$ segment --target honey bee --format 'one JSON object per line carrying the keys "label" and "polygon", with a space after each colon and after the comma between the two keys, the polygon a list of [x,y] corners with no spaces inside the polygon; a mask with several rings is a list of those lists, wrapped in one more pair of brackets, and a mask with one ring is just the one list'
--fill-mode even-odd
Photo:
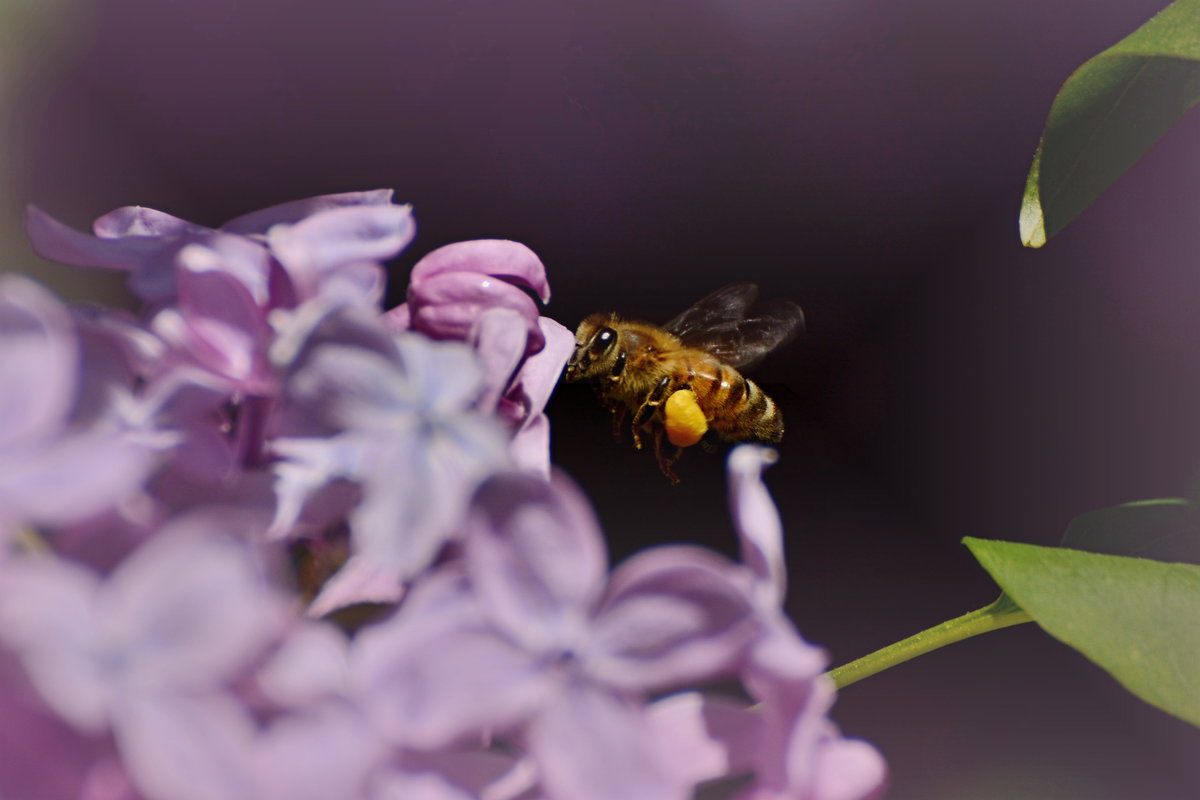
{"label": "honey bee", "polygon": [[[759,290],[755,283],[738,282],[714,291],[662,326],[621,317],[616,313],[595,313],[584,319],[577,329],[575,351],[565,370],[566,381],[598,380],[598,393],[614,414],[614,432],[619,436],[626,416],[632,413],[631,428],[635,447],[642,448],[641,432],[651,432],[660,469],[673,482],[679,482],[671,468],[685,447],[697,443],[708,429],[725,441],[779,442],[783,433],[783,419],[777,404],[752,381],[742,376],[737,369],[753,363],[800,332],[805,321],[802,309],[792,301],[776,299],[753,306]],[[669,458],[663,451],[663,436],[677,449]]]}

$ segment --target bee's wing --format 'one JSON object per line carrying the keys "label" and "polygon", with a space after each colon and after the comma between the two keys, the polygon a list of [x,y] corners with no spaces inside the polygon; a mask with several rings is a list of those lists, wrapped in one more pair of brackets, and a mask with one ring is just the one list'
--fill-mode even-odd
{"label": "bee's wing", "polygon": [[744,318],[746,311],[758,295],[758,286],[750,282],[738,282],[721,288],[706,296],[663,325],[663,328],[677,336],[686,343],[690,337],[730,325]]}
{"label": "bee's wing", "polygon": [[750,308],[758,293],[758,287],[754,283],[740,282],[718,289],[664,325],[665,329],[678,336],[684,345],[708,351],[724,363],[736,368],[750,364],[793,337],[803,329],[804,317],[802,309],[791,300],[773,299]]}

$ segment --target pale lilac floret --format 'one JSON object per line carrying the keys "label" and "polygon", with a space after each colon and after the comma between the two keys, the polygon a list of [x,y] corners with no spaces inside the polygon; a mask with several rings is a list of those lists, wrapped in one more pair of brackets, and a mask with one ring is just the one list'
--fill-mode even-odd
{"label": "pale lilac floret", "polygon": [[[327,800],[689,800],[702,783],[723,782],[741,800],[868,800],[883,791],[886,765],[871,745],[842,736],[827,716],[835,695],[824,652],[802,639],[782,609],[786,585],[781,520],[761,476],[773,452],[750,445],[729,457],[730,503],[742,553],[739,562],[687,544],[652,548],[611,567],[595,515],[580,489],[550,468],[547,402],[575,345],[573,333],[537,311],[550,296],[544,265],[526,246],[500,239],[463,242],[433,250],[414,267],[405,304],[381,314],[384,266],[414,235],[410,209],[378,191],[315,197],[254,212],[213,230],[144,207],[121,208],[95,221],[95,236],[79,233],[30,208],[27,223],[39,253],[65,262],[126,271],[146,306],[143,316],[68,310],[28,280],[0,278],[0,738],[33,737],[36,764],[0,764],[0,795],[106,800]],[[339,624],[374,603],[382,614],[359,629]],[[732,697],[711,690],[713,681],[738,688]]]}
{"label": "pale lilac floret", "polygon": [[383,275],[381,262],[394,257],[411,239],[415,231],[410,207],[392,204],[390,189],[321,196],[280,205],[237,218],[216,229],[194,224],[152,209],[123,207],[95,220],[93,236],[73,230],[33,206],[26,213],[26,230],[36,251],[45,258],[69,264],[130,272],[130,290],[153,307],[173,302],[179,291],[177,269],[189,260],[188,249],[198,245],[217,250],[241,250],[223,267],[242,281],[256,301],[264,307],[293,306],[320,293],[328,283],[331,291],[342,296],[355,296],[365,303],[377,302],[382,293]]}
{"label": "pale lilac floret", "polygon": [[84,389],[106,383],[105,365],[95,364],[86,376],[81,372],[80,341],[70,313],[42,288],[24,278],[9,276],[0,280],[0,386],[5,387],[0,394],[0,519],[54,523],[74,522],[111,507],[139,489],[153,464],[150,452],[105,418],[99,409],[87,407],[86,419],[76,415]]}
{"label": "pale lilac floret", "polygon": [[391,330],[416,330],[438,339],[454,339],[471,343],[478,349],[485,376],[484,406],[492,408],[513,427],[513,440],[510,451],[516,466],[549,475],[549,423],[542,411],[574,347],[574,333],[548,317],[540,316],[529,291],[545,303],[551,296],[544,265],[528,247],[508,240],[476,240],[446,245],[426,255],[413,268],[406,302],[386,313],[385,321]]}
{"label": "pale lilac floret", "polygon": [[592,513],[577,491],[560,476],[548,482],[526,475],[496,477],[481,489],[465,543],[467,573],[446,575],[406,602],[397,618],[364,639],[364,678],[382,708],[394,711],[378,724],[397,741],[420,747],[436,747],[483,731],[521,728],[547,796],[594,798],[621,796],[683,798],[690,793],[692,775],[680,771],[658,741],[643,706],[646,694],[692,681],[730,675],[757,627],[738,577],[742,568],[693,547],[665,548],[633,557],[608,578],[603,544]]}
{"label": "pale lilac floret", "polygon": [[0,572],[0,644],[18,656],[29,679],[47,706],[76,731],[95,739],[113,735],[124,766],[146,797],[250,797],[250,748],[256,727],[249,710],[228,687],[281,632],[285,607],[246,542],[217,534],[229,516],[215,513],[181,518],[140,547],[107,576],[55,557],[13,558]]}
{"label": "pale lilac floret", "polygon": [[457,342],[434,342],[413,332],[392,336],[350,307],[343,307],[318,320],[292,360],[285,387],[286,408],[283,434],[272,442],[272,450],[282,459],[276,467],[279,511],[273,530],[284,534],[299,516],[309,496],[336,479],[353,482],[361,488],[362,498],[349,515],[354,552],[368,561],[394,570],[403,581],[420,572],[456,530],[471,492],[487,476],[507,466],[507,435],[499,423],[475,408],[482,389],[482,374],[472,350]]}

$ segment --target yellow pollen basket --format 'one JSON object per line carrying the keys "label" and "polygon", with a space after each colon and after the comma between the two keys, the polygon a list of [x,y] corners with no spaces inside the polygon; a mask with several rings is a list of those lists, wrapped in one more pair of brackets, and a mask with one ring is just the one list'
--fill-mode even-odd
{"label": "yellow pollen basket", "polygon": [[698,443],[708,429],[707,419],[698,404],[695,392],[685,389],[674,392],[666,401],[664,408],[664,421],[668,440],[674,445],[682,448]]}

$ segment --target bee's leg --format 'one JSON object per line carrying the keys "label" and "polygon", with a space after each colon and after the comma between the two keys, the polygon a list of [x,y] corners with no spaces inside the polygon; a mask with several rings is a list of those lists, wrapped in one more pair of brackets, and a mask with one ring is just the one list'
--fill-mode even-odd
{"label": "bee's leg", "polygon": [[632,422],[634,442],[636,448],[640,450],[641,444],[638,430],[646,425],[654,411],[665,399],[670,393],[671,377],[669,375],[663,377],[655,387],[647,396],[637,411]]}
{"label": "bee's leg", "polygon": [[613,415],[613,435],[616,442],[620,443],[623,439],[623,425],[628,414],[628,407],[623,404],[613,404],[610,409]]}
{"label": "bee's leg", "polygon": [[679,477],[675,474],[671,467],[676,463],[683,453],[683,447],[677,447],[674,454],[670,457],[666,457],[663,451],[663,441],[665,428],[659,425],[654,427],[654,439],[655,453],[661,472],[676,486],[680,481]]}

